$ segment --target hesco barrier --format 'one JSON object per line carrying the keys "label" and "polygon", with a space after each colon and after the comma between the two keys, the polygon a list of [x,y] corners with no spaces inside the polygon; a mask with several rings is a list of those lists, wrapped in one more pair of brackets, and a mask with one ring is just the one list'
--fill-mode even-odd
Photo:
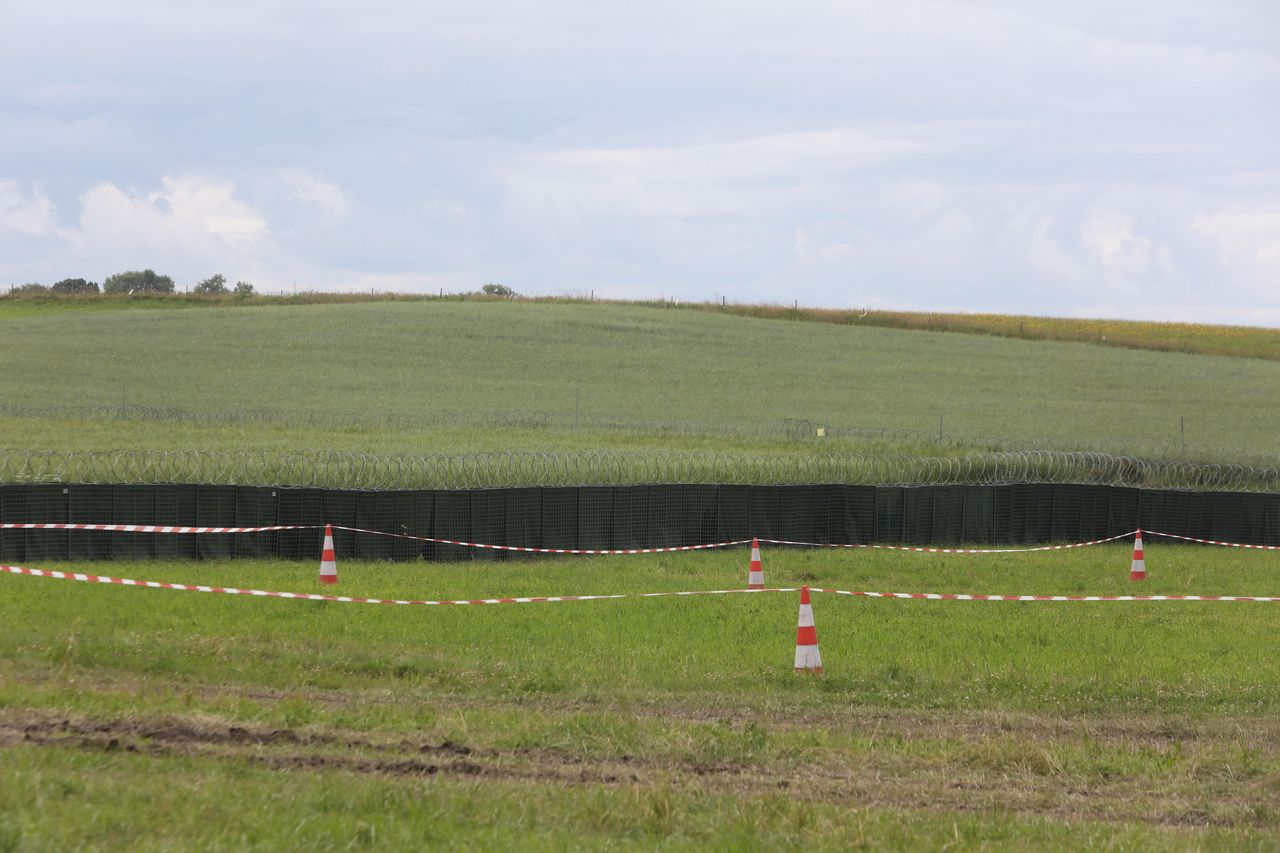
{"label": "hesco barrier", "polygon": [[[1141,527],[1185,536],[1255,544],[1280,544],[1280,494],[1155,490],[1096,485],[1031,484],[928,486],[795,485],[664,485],[381,491],[215,485],[0,484],[0,523],[55,522],[216,526],[335,525],[499,545],[595,549],[681,546],[758,537],[833,544],[1006,545],[1101,539]],[[312,530],[192,536],[94,531],[0,530],[0,560],[8,562],[167,557],[212,558],[277,556],[289,559],[319,559],[320,537]],[[345,532],[336,538],[339,557],[401,560],[514,559],[523,555]]]}

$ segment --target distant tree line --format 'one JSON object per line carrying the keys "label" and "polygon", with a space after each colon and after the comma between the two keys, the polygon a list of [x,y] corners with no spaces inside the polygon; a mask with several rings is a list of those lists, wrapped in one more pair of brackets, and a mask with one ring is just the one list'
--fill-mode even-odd
{"label": "distant tree line", "polygon": [[[175,281],[169,276],[159,274],[149,268],[139,271],[125,271],[107,277],[101,284],[81,278],[67,278],[48,286],[37,282],[9,286],[8,295],[72,294],[172,294],[176,292]],[[240,279],[230,286],[226,277],[219,272],[191,286],[190,292],[199,295],[245,297],[255,294],[254,284]],[[482,285],[477,294],[491,297],[514,298],[520,294],[507,285],[492,282]]]}
{"label": "distant tree line", "polygon": [[[80,278],[68,278],[47,286],[40,283],[32,283],[10,286],[8,293],[15,295],[31,295],[43,293],[72,294],[163,294],[175,292],[175,283],[170,276],[159,274],[149,268],[141,271],[129,271],[117,273],[106,278],[100,287],[98,283]],[[196,284],[193,289],[194,294],[217,295],[231,294],[238,297],[250,296],[255,292],[253,284],[243,280],[237,281],[233,288],[228,288],[226,277],[219,273]]]}

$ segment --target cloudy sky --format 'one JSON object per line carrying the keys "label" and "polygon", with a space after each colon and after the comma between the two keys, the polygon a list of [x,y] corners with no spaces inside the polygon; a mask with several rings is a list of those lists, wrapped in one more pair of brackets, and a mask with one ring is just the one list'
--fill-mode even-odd
{"label": "cloudy sky", "polygon": [[0,286],[152,267],[186,286],[219,271],[267,290],[470,290],[494,280],[524,293],[779,302],[818,306],[1013,312],[1280,325],[1280,5],[1272,0],[900,2],[424,2],[6,0],[0,34]]}

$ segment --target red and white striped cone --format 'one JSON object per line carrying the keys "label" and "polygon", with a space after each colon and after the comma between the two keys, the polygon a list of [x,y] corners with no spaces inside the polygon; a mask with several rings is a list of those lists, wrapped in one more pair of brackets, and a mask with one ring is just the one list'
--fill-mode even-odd
{"label": "red and white striped cone", "polygon": [[1146,574],[1143,544],[1140,528],[1136,533],[1134,544],[1134,548],[1131,566],[1130,581],[1140,581],[1146,579]]}
{"label": "red and white striped cone", "polygon": [[799,610],[795,660],[795,671],[822,674],[822,665],[810,597],[809,587],[802,586]]}
{"label": "red and white striped cone", "polygon": [[753,537],[749,570],[748,583],[747,589],[765,589],[765,584],[761,557],[758,540]]}
{"label": "red and white striped cone", "polygon": [[336,584],[338,580],[334,547],[331,525],[326,524],[325,528],[319,575],[320,583]]}

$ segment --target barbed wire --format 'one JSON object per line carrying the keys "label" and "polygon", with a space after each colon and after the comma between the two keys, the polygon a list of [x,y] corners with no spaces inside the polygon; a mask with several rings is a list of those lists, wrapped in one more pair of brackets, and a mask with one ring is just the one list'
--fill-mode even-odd
{"label": "barbed wire", "polygon": [[428,488],[449,489],[657,484],[792,485],[801,484],[906,485],[992,485],[1022,483],[1079,484],[1237,492],[1280,492],[1280,468],[1227,464],[1202,464],[1093,453],[1033,450],[950,457],[922,457],[882,454],[803,453],[762,456],[736,453],[639,451],[503,452],[390,456],[309,449],[286,453],[263,451],[43,451],[0,449],[0,483],[196,483],[375,490]]}

